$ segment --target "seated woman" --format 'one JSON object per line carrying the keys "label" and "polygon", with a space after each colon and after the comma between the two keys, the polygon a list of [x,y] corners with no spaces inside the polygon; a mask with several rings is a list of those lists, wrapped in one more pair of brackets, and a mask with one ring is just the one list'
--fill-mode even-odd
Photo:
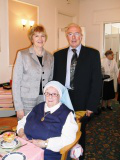
{"label": "seated woman", "polygon": [[45,100],[46,101],[41,103],[34,107],[32,111],[22,119],[23,120],[18,121],[17,132],[19,136],[25,139],[30,141],[37,146],[42,148],[45,150],[44,155],[44,160],[60,160],[61,156],[59,152],[61,148],[71,143],[75,140],[76,136],[76,133],[78,129],[77,123],[76,123],[73,112],[73,108],[67,90],[63,85],[56,81],[52,81],[48,83],[47,84],[44,89]]}

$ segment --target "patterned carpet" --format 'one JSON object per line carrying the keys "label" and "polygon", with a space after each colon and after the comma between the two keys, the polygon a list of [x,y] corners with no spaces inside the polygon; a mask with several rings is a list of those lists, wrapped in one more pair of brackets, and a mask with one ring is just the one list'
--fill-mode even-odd
{"label": "patterned carpet", "polygon": [[87,126],[87,130],[86,145],[86,151],[85,160],[120,160],[120,106],[117,101],[114,100],[112,105],[113,107],[113,111],[108,110],[106,111],[101,111],[103,112],[99,115],[97,115],[92,119],[90,120]]}

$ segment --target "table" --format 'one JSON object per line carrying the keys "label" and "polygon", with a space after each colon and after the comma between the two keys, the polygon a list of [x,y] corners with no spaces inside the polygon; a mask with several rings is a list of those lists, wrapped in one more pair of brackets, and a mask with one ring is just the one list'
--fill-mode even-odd
{"label": "table", "polygon": [[[19,140],[21,143],[21,145],[26,143],[28,144],[20,148],[15,150],[15,151],[20,152],[24,154],[26,156],[27,160],[44,160],[44,150],[27,141],[19,137],[16,137],[18,141]],[[1,155],[5,155],[5,153],[1,153],[2,151],[1,147],[0,149],[0,153]],[[2,159],[0,156],[0,160]]]}

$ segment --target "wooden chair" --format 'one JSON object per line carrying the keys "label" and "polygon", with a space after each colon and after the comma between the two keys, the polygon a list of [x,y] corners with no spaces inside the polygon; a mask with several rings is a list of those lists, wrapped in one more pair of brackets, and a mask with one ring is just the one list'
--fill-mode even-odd
{"label": "wooden chair", "polygon": [[82,123],[78,123],[78,131],[77,132],[75,141],[71,144],[64,147],[60,150],[60,154],[62,155],[61,158],[61,160],[66,160],[67,158],[68,153],[78,142],[81,136],[81,130],[80,132],[81,124]]}
{"label": "wooden chair", "polygon": [[8,131],[12,131],[13,130],[14,132],[13,127],[17,125],[17,118],[15,117],[3,117],[1,118],[0,119],[0,134],[2,134],[4,132]]}
{"label": "wooden chair", "polygon": [[79,123],[82,117],[84,117],[86,113],[86,111],[76,111],[75,113],[76,117],[76,121]]}
{"label": "wooden chair", "polygon": [[80,121],[82,117],[86,114],[86,111],[78,111],[74,113],[76,114],[76,119],[78,126],[78,131],[77,132],[75,141],[71,144],[64,147],[60,150],[60,152],[62,156],[61,155],[61,160],[66,160],[67,158],[68,153],[78,142],[80,138],[82,133],[81,134],[80,127],[81,129],[81,125]]}

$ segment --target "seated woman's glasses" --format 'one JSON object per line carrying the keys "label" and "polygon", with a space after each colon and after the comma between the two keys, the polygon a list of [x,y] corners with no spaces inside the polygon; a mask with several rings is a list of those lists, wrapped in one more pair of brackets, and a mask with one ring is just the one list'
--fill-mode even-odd
{"label": "seated woman's glasses", "polygon": [[46,93],[43,94],[47,97],[51,96],[54,97],[58,97],[59,94],[55,93],[44,92]]}

